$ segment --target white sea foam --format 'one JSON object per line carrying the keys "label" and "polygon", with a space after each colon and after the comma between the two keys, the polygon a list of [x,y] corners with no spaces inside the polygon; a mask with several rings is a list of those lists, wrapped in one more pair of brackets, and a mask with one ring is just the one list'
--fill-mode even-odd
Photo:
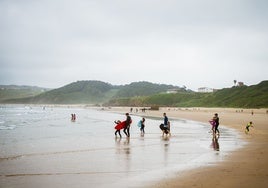
{"label": "white sea foam", "polygon": [[16,125],[0,125],[0,130],[12,130],[16,128]]}

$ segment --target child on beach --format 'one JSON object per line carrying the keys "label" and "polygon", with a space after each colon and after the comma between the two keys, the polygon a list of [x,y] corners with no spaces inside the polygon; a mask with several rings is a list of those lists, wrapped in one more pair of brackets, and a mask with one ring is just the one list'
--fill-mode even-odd
{"label": "child on beach", "polygon": [[[118,129],[115,131],[115,135],[117,138],[117,132],[119,134],[120,138],[122,137],[120,131],[120,129]],[[118,120],[113,122],[116,124],[122,123],[120,122],[122,121]]]}
{"label": "child on beach", "polygon": [[253,122],[251,121],[246,125],[245,132],[247,135],[249,131],[249,127],[253,127]]}
{"label": "child on beach", "polygon": [[210,121],[209,119],[209,123],[212,125],[211,129],[214,134],[215,130],[216,123],[212,118]]}
{"label": "child on beach", "polygon": [[140,120],[139,125],[140,123],[140,127],[141,135],[144,135],[145,131],[144,132],[145,124],[145,118],[142,118],[142,120]]}

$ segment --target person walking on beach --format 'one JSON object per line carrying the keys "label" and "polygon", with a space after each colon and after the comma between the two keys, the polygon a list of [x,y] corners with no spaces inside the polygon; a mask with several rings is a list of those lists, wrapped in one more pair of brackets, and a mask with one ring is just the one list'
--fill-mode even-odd
{"label": "person walking on beach", "polygon": [[245,132],[247,135],[249,131],[249,127],[253,127],[253,122],[251,121],[246,125]]}
{"label": "person walking on beach", "polygon": [[76,119],[76,114],[71,114],[71,121],[73,121],[73,123]]}
{"label": "person walking on beach", "polygon": [[142,118],[142,120],[140,120],[140,124],[141,128],[140,126],[141,135],[144,135],[145,131],[144,132],[145,124],[145,118]]}
{"label": "person walking on beach", "polygon": [[212,118],[210,121],[209,119],[209,123],[213,126],[211,128],[213,135],[215,131],[215,127],[216,123]]}
{"label": "person walking on beach", "polygon": [[[120,129],[116,129],[115,134],[116,138],[117,136],[117,132],[119,134],[120,138],[122,137],[121,134]],[[113,122],[118,125],[119,124],[122,122],[119,120]]]}
{"label": "person walking on beach", "polygon": [[127,135],[125,136],[130,137],[130,131],[129,133],[130,127],[131,122],[132,124],[132,120],[129,114],[129,113],[124,114],[126,115],[126,122],[123,132]]}
{"label": "person walking on beach", "polygon": [[163,113],[164,119],[164,124],[162,124],[160,125],[160,129],[161,129],[163,134],[161,135],[164,136],[164,134],[170,134],[170,128],[169,130],[170,124],[169,120],[168,122],[168,118],[166,114],[167,113]]}
{"label": "person walking on beach", "polygon": [[213,119],[214,123],[215,121],[214,134],[218,133],[219,134],[220,133],[218,129],[219,123],[219,118],[217,113],[215,113]]}

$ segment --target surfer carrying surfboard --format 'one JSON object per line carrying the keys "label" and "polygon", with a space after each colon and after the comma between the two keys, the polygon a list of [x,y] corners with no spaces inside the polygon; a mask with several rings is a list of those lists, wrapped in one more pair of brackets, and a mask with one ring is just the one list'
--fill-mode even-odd
{"label": "surfer carrying surfboard", "polygon": [[247,135],[249,131],[250,126],[251,127],[253,127],[253,122],[251,121],[246,125],[245,132]]}
{"label": "surfer carrying surfboard", "polygon": [[164,124],[162,124],[160,125],[160,129],[161,129],[163,134],[161,135],[164,136],[164,134],[168,135],[169,134],[170,136],[170,121],[169,123],[168,118],[166,114],[167,113],[163,113],[164,119]]}
{"label": "surfer carrying surfboard", "polygon": [[132,122],[132,120],[129,114],[129,113],[124,114],[126,115],[126,119],[125,126],[123,132],[127,135],[125,136],[130,137],[130,131],[129,133],[130,125]]}
{"label": "surfer carrying surfboard", "polygon": [[[121,139],[122,136],[121,135],[120,128],[118,128],[117,130],[116,128],[115,135],[117,138],[117,133],[118,133]],[[113,122],[118,125],[119,124],[122,122],[119,120]]]}

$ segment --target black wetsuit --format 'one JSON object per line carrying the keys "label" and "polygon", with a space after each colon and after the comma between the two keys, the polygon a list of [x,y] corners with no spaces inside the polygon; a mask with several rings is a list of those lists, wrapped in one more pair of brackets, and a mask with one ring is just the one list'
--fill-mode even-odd
{"label": "black wetsuit", "polygon": [[141,126],[140,131],[143,133],[145,133],[144,128],[145,126],[143,121],[141,121]]}
{"label": "black wetsuit", "polygon": [[215,133],[217,133],[218,132],[219,134],[218,125],[219,127],[219,117],[214,117],[216,118],[213,118],[215,122]]}
{"label": "black wetsuit", "polygon": [[125,136],[130,137],[130,132],[129,132],[131,121],[132,121],[130,116],[128,115],[126,120],[126,124],[124,129],[123,132],[127,135]]}

